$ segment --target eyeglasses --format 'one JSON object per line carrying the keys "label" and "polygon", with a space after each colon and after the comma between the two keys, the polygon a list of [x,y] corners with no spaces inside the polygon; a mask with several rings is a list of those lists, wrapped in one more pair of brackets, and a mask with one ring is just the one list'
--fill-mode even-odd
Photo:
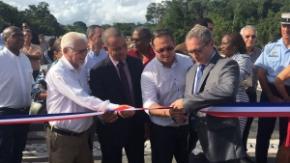
{"label": "eyeglasses", "polygon": [[253,40],[254,39],[256,38],[256,35],[246,35],[245,38],[250,38],[250,36]]}
{"label": "eyeglasses", "polygon": [[77,50],[71,47],[68,48],[72,49],[75,53],[80,54],[87,54],[88,50],[87,48],[85,49]]}
{"label": "eyeglasses", "polygon": [[174,50],[174,47],[170,46],[169,47],[165,47],[157,50],[154,50],[158,53],[162,53],[166,51],[166,52],[170,52]]}
{"label": "eyeglasses", "polygon": [[202,53],[203,49],[210,43],[207,43],[205,44],[199,48],[190,50],[188,50],[188,53],[192,54],[195,53],[195,54],[198,53]]}

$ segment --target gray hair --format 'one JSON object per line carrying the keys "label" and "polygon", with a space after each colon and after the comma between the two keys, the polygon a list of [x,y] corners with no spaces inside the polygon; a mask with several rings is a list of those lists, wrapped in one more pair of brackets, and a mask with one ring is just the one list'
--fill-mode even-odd
{"label": "gray hair", "polygon": [[208,28],[198,24],[196,25],[188,32],[186,36],[186,40],[193,38],[198,38],[202,43],[207,44],[213,40],[212,35],[209,29]]}
{"label": "gray hair", "polygon": [[241,27],[240,33],[243,37],[244,35],[243,34],[245,30],[249,29],[254,31],[255,35],[257,35],[257,32],[255,26],[251,25],[248,25],[244,26],[242,29]]}
{"label": "gray hair", "polygon": [[111,27],[107,29],[103,32],[102,39],[103,43],[106,45],[108,41],[109,37],[123,37],[123,36],[120,31],[116,28],[112,27]]}
{"label": "gray hair", "polygon": [[20,28],[15,26],[10,26],[4,29],[2,35],[4,42],[7,42],[7,40],[10,36],[12,33],[17,31],[21,33],[22,33]]}
{"label": "gray hair", "polygon": [[80,40],[86,42],[87,44],[87,39],[85,35],[81,33],[75,32],[69,32],[67,33],[62,37],[61,42],[61,46],[62,52],[64,48],[68,48],[68,47],[72,48],[74,47],[76,42]]}

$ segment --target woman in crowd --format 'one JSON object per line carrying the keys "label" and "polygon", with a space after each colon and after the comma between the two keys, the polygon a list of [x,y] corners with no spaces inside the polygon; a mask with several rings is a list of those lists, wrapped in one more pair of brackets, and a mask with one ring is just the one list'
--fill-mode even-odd
{"label": "woman in crowd", "polygon": [[[236,61],[239,65],[240,69],[240,83],[238,91],[236,98],[236,102],[249,102],[249,98],[247,94],[246,95],[246,90],[250,85],[251,87],[251,80],[249,80],[251,76],[252,72],[253,64],[251,60],[250,59],[249,55],[246,55],[246,49],[245,44],[241,35],[236,33],[232,33],[228,34],[225,34],[222,38],[220,49],[221,54]],[[242,135],[244,129],[246,124],[246,118],[240,118],[240,122],[241,134]]]}

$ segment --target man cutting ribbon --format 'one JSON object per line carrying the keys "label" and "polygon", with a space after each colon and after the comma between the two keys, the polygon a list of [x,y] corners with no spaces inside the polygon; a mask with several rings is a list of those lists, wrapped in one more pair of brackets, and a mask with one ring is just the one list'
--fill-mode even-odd
{"label": "man cutting ribbon", "polygon": [[[239,79],[239,68],[237,63],[230,59],[225,59],[221,58],[215,49],[213,39],[210,31],[205,27],[197,25],[189,31],[186,37],[186,45],[188,51],[196,62],[196,64],[188,71],[186,79],[185,97],[176,101],[170,105],[177,109],[183,109],[188,113],[196,114],[195,127],[197,131],[199,140],[206,158],[207,159],[201,162],[220,162],[227,163],[238,162],[246,155],[242,145],[242,141],[239,128],[239,122],[237,118],[221,118],[215,117],[198,112],[201,109],[207,107],[230,102],[234,103],[236,94],[238,89]],[[205,65],[204,70],[200,73],[197,70],[199,65]],[[201,78],[197,81],[198,75],[201,73]]]}
{"label": "man cutting ribbon", "polygon": [[[63,113],[86,112],[90,110],[101,112],[107,112],[118,108],[118,105],[111,103],[108,101],[103,101],[96,97],[90,96],[88,93],[88,85],[87,81],[86,70],[83,65],[87,52],[87,40],[85,35],[74,32],[69,32],[62,37],[61,44],[61,48],[63,56],[49,71],[46,78],[48,88],[47,93],[47,112],[50,114],[59,113]],[[91,143],[89,138],[90,134],[89,130],[93,123],[93,117],[88,117],[88,118],[59,121],[50,121],[47,132],[49,153],[49,162],[58,163],[86,163],[93,162],[91,147]]]}

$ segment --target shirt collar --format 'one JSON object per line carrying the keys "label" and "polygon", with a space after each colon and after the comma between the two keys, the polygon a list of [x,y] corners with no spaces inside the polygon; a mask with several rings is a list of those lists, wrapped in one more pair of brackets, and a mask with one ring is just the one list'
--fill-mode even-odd
{"label": "shirt collar", "polygon": [[100,49],[99,53],[95,53],[94,51],[90,50],[89,49],[88,55],[91,57],[97,57],[104,53],[106,53],[104,49],[102,49],[104,48]]}
{"label": "shirt collar", "polygon": [[82,68],[76,69],[75,69],[71,63],[63,56],[58,60],[62,62],[64,66],[65,66],[70,70],[74,71],[78,71]]}
{"label": "shirt collar", "polygon": [[17,55],[15,54],[6,47],[4,47],[3,50],[8,53],[11,57],[18,57],[23,54],[21,53],[23,52],[19,51],[19,55]]}
{"label": "shirt collar", "polygon": [[282,38],[280,38],[277,42],[278,44],[282,46],[285,50],[289,50],[288,49],[285,45],[285,43],[284,43]]}
{"label": "shirt collar", "polygon": [[[109,54],[109,57],[114,66],[117,67],[117,66],[119,62],[119,61],[114,60]],[[126,60],[125,60],[123,62],[126,66]]]}

